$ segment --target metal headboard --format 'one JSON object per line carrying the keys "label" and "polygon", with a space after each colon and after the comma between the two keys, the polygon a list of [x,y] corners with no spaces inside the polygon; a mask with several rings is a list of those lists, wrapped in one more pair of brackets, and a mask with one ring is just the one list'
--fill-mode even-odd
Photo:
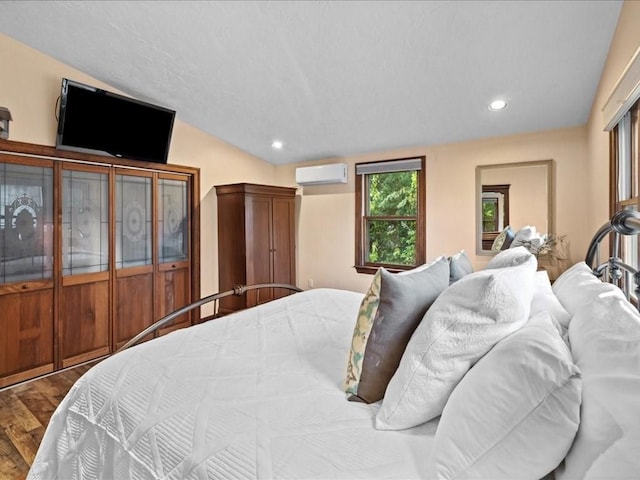
{"label": "metal headboard", "polygon": [[[622,210],[615,213],[610,221],[606,222],[595,234],[588,248],[585,262],[601,280],[615,284],[623,290],[628,299],[630,299],[632,290],[636,299],[640,299],[640,274],[637,268],[626,263],[620,258],[621,245],[624,236],[632,236],[640,234],[640,212],[629,210]],[[602,240],[611,235],[612,236],[611,255],[605,262],[600,262],[599,248]],[[640,301],[637,306],[640,310]]]}

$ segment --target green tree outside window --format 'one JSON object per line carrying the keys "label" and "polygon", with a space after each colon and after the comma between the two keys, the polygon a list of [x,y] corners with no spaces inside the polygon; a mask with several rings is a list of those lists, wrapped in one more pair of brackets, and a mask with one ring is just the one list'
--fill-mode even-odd
{"label": "green tree outside window", "polygon": [[495,232],[499,230],[498,225],[498,198],[482,198],[482,220],[483,232]]}
{"label": "green tree outside window", "polygon": [[416,265],[416,219],[418,207],[417,200],[417,171],[403,171],[399,172],[374,174],[367,175],[368,191],[368,211],[366,217],[368,256],[367,261],[373,263],[379,263],[403,265]]}

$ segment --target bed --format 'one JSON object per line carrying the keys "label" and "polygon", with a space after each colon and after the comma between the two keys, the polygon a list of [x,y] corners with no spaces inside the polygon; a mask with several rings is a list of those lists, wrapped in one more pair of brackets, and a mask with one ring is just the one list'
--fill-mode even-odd
{"label": "bed", "polygon": [[[413,298],[406,285],[442,282],[427,276],[446,265],[447,281],[430,302],[418,325],[402,331],[389,331],[387,323],[372,323],[364,355],[358,354],[358,324],[376,281],[366,294],[323,288],[299,293],[179,331],[121,351],[89,370],[74,386],[53,415],[29,474],[28,479],[278,479],[545,478],[637,478],[639,470],[640,420],[636,410],[640,397],[640,317],[619,287],[595,278],[612,272],[614,282],[633,284],[635,269],[614,258],[599,264],[592,246],[587,261],[572,266],[552,286],[545,272],[531,272],[531,257],[520,250],[502,254],[490,271],[457,273],[465,256],[439,257],[420,272],[393,277],[403,289],[393,295]],[[394,338],[406,342],[387,381],[384,399],[364,398],[365,373],[374,343]],[[615,230],[615,237],[640,231],[640,219],[631,213],[603,225],[597,243]],[[381,291],[391,281],[380,275],[376,322],[390,304]],[[498,288],[519,298],[500,297],[496,306],[482,303]],[[503,315],[510,307],[526,317],[519,324]],[[384,349],[379,361],[369,363],[376,368],[396,354]],[[475,299],[468,293],[479,277],[483,286]],[[453,328],[452,318],[472,319]],[[360,378],[356,389],[348,387],[354,376]],[[432,331],[443,318],[447,327]],[[481,320],[494,311],[493,322]],[[426,359],[425,347],[435,356]],[[433,411],[425,416],[426,402]]]}

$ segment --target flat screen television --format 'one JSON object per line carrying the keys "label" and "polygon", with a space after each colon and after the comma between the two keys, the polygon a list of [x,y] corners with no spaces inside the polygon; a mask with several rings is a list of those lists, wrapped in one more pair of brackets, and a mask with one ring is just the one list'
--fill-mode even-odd
{"label": "flat screen television", "polygon": [[130,98],[63,78],[60,101],[60,109],[56,142],[56,148],[158,163],[167,163],[168,155],[175,115],[175,111],[162,107]]}

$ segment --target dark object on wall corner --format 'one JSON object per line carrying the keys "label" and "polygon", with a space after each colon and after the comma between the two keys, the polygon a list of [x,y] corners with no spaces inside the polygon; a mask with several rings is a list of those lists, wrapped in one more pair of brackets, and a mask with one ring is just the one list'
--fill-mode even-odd
{"label": "dark object on wall corner", "polygon": [[61,92],[60,110],[56,140],[56,148],[157,163],[167,163],[175,112],[167,108],[140,101],[63,78]]}
{"label": "dark object on wall corner", "polygon": [[8,108],[4,107],[0,107],[0,139],[7,140],[9,135],[9,122],[13,120],[10,112]]}

